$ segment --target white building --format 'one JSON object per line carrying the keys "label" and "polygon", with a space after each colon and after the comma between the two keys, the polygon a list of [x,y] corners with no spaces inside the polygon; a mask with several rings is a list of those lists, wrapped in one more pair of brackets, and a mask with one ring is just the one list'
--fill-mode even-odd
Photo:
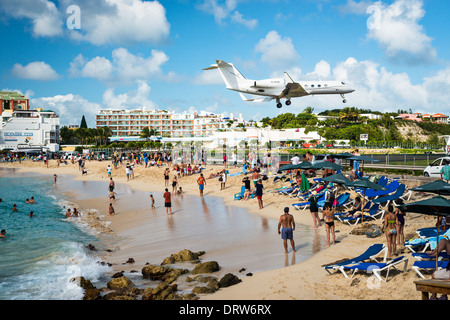
{"label": "white building", "polygon": [[4,111],[0,117],[1,126],[0,131],[0,150],[27,151],[31,150],[55,152],[59,151],[59,138],[60,118],[55,112],[38,110],[17,111],[11,112]]}

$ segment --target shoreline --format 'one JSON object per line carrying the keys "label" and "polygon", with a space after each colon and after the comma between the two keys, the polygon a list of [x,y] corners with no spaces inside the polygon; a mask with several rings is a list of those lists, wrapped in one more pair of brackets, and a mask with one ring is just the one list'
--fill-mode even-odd
{"label": "shoreline", "polygon": [[[389,300],[420,299],[420,294],[416,292],[413,281],[418,279],[410,268],[404,273],[398,273],[376,290],[367,287],[369,277],[363,274],[356,276],[360,280],[359,284],[351,286],[352,281],[344,278],[341,274],[329,275],[321,266],[341,259],[359,255],[373,243],[386,243],[384,236],[373,239],[350,234],[352,227],[336,222],[336,237],[337,243],[329,248],[323,248],[304,261],[277,269],[257,272],[251,277],[241,277],[243,281],[239,284],[228,288],[224,288],[210,295],[200,295],[201,300],[259,300],[270,299],[274,300],[307,299],[311,300],[322,299],[376,299]],[[263,194],[264,209],[259,210],[256,199],[245,201],[233,201],[233,194],[239,192],[243,175],[227,178],[227,188],[220,192],[220,182],[208,178],[205,190],[205,200],[209,195],[221,198],[226,206],[245,208],[248,212],[269,219],[277,219],[282,213],[283,207],[290,206],[295,201],[291,198],[274,194]],[[106,196],[108,180],[106,170],[109,161],[100,162],[94,161],[85,163],[89,174],[81,177],[76,164],[56,168],[56,161],[51,161],[48,169],[41,162],[35,163],[28,161],[21,164],[1,164],[2,167],[15,168],[23,172],[35,172],[47,175],[73,175],[73,179],[105,182],[105,203],[109,203]],[[135,180],[127,182],[123,167],[113,171],[113,178],[116,184],[127,185],[130,189],[145,192],[163,192],[163,169],[138,167],[135,170]],[[135,227],[138,219],[142,214],[136,213],[136,220],[124,224],[121,215],[107,217],[106,207],[98,212],[104,216],[113,232],[120,237]],[[405,232],[405,240],[419,228],[432,226],[434,220],[422,216],[409,218],[408,214]],[[198,197],[198,189],[193,176],[180,178],[184,193]],[[309,210],[301,211],[291,209],[297,224],[305,225],[312,228],[312,220]],[[114,256],[123,260],[118,249],[105,258],[106,262]],[[205,177],[220,166],[206,166]],[[324,225],[315,231],[321,237],[325,236]],[[262,184],[267,184],[266,189],[272,189],[273,185],[270,178]],[[410,258],[409,268],[414,262],[406,250],[403,254]],[[291,251],[286,256],[287,261],[292,259],[293,255]],[[294,240],[303,236],[294,232]],[[279,239],[279,249],[283,251],[281,239]],[[77,205],[82,206],[82,201],[74,201]],[[125,246],[119,240],[118,247]],[[232,173],[240,170],[229,169]],[[167,256],[176,252],[167,252]],[[121,265],[121,270],[126,265]],[[379,225],[379,221],[374,222]]]}

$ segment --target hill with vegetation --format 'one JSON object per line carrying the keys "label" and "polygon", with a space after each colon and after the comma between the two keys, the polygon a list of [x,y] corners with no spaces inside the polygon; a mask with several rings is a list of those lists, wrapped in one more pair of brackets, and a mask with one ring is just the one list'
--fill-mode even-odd
{"label": "hill with vegetation", "polygon": [[[341,140],[350,140],[352,144],[360,141],[360,134],[368,134],[369,138],[368,143],[396,143],[429,144],[438,145],[444,143],[440,137],[441,135],[450,135],[450,125],[446,124],[442,124],[426,121],[420,122],[397,119],[394,118],[405,111],[399,109],[397,113],[383,113],[366,109],[360,109],[353,107],[329,110],[322,112],[317,115],[313,113],[313,108],[309,107],[302,112],[296,115],[292,113],[285,113],[273,118],[266,117],[261,120],[263,127],[270,126],[275,129],[302,128],[306,128],[306,132],[316,131],[328,141]],[[370,119],[363,114],[374,114],[382,117],[379,119]],[[318,116],[327,117],[323,120],[319,120]]]}

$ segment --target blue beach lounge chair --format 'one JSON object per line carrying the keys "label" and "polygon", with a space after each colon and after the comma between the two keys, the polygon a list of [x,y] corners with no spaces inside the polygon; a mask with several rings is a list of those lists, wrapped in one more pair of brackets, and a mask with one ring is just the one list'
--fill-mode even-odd
{"label": "blue beach lounge chair", "polygon": [[[404,201],[409,200],[412,193],[413,192],[409,191],[405,194],[406,189],[406,185],[402,184],[400,184],[396,191],[392,194],[387,196],[377,198],[372,200],[374,203],[378,203],[383,204],[381,203],[386,203],[386,208],[392,200],[395,205],[395,201],[399,199],[406,200]],[[407,199],[404,198],[408,195],[409,195]]]}
{"label": "blue beach lounge chair", "polygon": [[367,260],[372,261],[378,264],[378,260],[375,258],[384,252],[384,256],[383,261],[386,261],[387,253],[387,247],[383,244],[373,244],[363,253],[360,256],[333,264],[323,266],[326,271],[331,274],[332,272],[339,271],[339,267],[340,268],[344,266],[363,262]]}
{"label": "blue beach lounge chair", "polygon": [[[404,264],[403,271],[404,272],[406,271],[408,260],[405,256],[400,256],[388,262],[384,263],[373,263],[369,262],[367,263],[363,262],[355,264],[343,266],[342,265],[339,269],[342,273],[347,279],[351,279],[359,271],[364,271],[368,273],[373,273],[375,277],[381,281],[386,282],[388,278],[391,269],[396,269],[396,265],[402,263]],[[387,271],[386,276],[384,279],[380,276],[382,271]],[[350,278],[346,271],[347,271],[351,272]]]}
{"label": "blue beach lounge chair", "polygon": [[[428,261],[417,261],[413,264],[412,268],[417,274],[417,275],[423,279],[426,279],[423,273],[425,271],[434,271],[436,268],[436,262],[435,260],[432,260]],[[450,261],[438,261],[438,269],[446,268],[449,262]]]}
{"label": "blue beach lounge chair", "polygon": [[[418,260],[434,260],[435,262],[436,257],[435,255],[427,254],[429,253],[425,253],[421,252],[423,253],[412,253],[412,256]],[[450,254],[446,252],[440,252],[438,256],[438,260],[449,260],[450,258]]]}

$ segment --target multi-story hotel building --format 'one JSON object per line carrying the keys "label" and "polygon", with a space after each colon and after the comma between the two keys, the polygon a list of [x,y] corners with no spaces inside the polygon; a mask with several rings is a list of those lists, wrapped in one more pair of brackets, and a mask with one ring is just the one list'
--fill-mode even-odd
{"label": "multi-story hotel building", "polygon": [[151,130],[156,131],[157,135],[164,137],[201,137],[208,136],[219,130],[223,130],[228,128],[227,124],[230,118],[224,118],[220,115],[210,114],[199,115],[198,113],[176,113],[163,110],[145,110],[141,109],[135,110],[121,110],[111,109],[109,110],[101,110],[96,116],[96,128],[103,127],[110,127],[113,136],[121,137],[130,136],[139,136],[144,128],[147,127]]}
{"label": "multi-story hotel building", "polygon": [[0,150],[27,151],[46,151],[55,152],[59,150],[59,136],[60,118],[55,112],[41,109],[30,110],[29,103],[29,99],[17,92],[10,92],[0,91]]}

